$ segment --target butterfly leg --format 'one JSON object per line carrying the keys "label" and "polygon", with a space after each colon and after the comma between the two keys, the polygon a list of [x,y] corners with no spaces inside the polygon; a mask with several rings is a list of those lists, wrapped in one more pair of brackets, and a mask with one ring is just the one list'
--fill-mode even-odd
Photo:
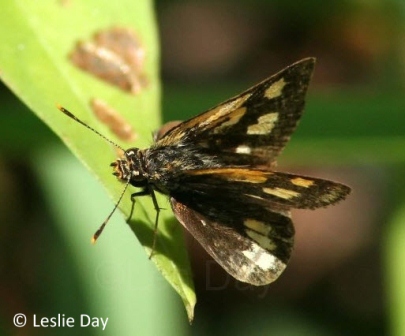
{"label": "butterfly leg", "polygon": [[145,189],[135,193],[131,194],[131,200],[132,204],[130,213],[126,221],[128,224],[131,218],[132,218],[135,206],[136,201],[136,197],[143,196],[151,196],[154,206],[156,213],[154,228],[153,237],[152,247],[149,259],[151,259],[155,250],[156,240],[157,230],[160,211],[161,210],[159,206],[153,189],[149,187],[146,187]]}
{"label": "butterfly leg", "polygon": [[134,210],[136,201],[136,197],[143,196],[151,195],[150,194],[150,190],[147,188],[145,188],[145,189],[135,193],[131,194],[131,200],[132,204],[130,213],[127,219],[126,220],[127,224],[130,221],[133,215]]}
{"label": "butterfly leg", "polygon": [[156,213],[154,229],[153,240],[152,245],[152,249],[150,254],[149,259],[151,259],[155,250],[156,240],[158,225],[158,223],[160,211],[161,210],[159,206],[154,192],[153,189],[150,189],[150,195],[151,195],[154,206]]}

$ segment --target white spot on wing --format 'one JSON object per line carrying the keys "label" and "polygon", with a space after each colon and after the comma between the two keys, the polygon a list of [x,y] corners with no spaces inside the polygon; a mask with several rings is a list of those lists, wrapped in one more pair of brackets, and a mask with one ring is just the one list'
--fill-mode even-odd
{"label": "white spot on wing", "polygon": [[279,266],[279,261],[275,256],[264,250],[254,243],[252,243],[252,244],[248,250],[242,251],[243,255],[250,260],[258,267],[265,271],[269,270],[270,269],[274,269]]}
{"label": "white spot on wing", "polygon": [[272,231],[272,227],[269,225],[265,223],[254,219],[248,218],[244,220],[244,226],[245,226],[250,229],[259,233],[264,236],[268,236],[271,231]]}
{"label": "white spot on wing", "polygon": [[299,196],[300,194],[301,193],[297,192],[291,190],[275,187],[277,188],[263,188],[263,192],[270,194],[283,199],[291,199]]}
{"label": "white spot on wing", "polygon": [[325,203],[332,203],[336,201],[340,197],[340,193],[336,190],[330,190],[330,192],[320,196],[321,201]]}
{"label": "white spot on wing", "polygon": [[248,236],[260,246],[268,251],[271,251],[276,249],[277,247],[274,242],[270,238],[266,236],[261,233],[246,228],[245,231]]}
{"label": "white spot on wing", "polygon": [[272,112],[267,114],[263,115],[258,118],[258,123],[256,124],[251,125],[248,127],[247,134],[251,135],[254,134],[261,135],[270,134],[274,127],[278,119],[278,115],[280,115],[276,112]]}
{"label": "white spot on wing", "polygon": [[284,78],[281,78],[281,79],[274,83],[266,90],[264,94],[266,98],[271,99],[276,98],[282,95],[282,91],[286,83],[284,80]]}
{"label": "white spot on wing", "polygon": [[249,146],[243,145],[241,145],[236,148],[236,153],[241,154],[251,154],[251,148]]}
{"label": "white spot on wing", "polygon": [[306,179],[301,177],[296,177],[292,179],[291,178],[291,183],[293,183],[295,185],[302,187],[307,188],[311,186],[315,183],[313,180]]}

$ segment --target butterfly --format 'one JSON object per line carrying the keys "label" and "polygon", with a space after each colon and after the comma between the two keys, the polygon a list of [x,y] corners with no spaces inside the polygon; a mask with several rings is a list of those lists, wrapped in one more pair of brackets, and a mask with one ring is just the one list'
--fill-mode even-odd
{"label": "butterfly", "polygon": [[[290,213],[291,209],[313,209],[330,205],[344,199],[351,192],[349,187],[333,181],[276,171],[276,159],[289,140],[301,117],[305,103],[305,97],[315,65],[315,58],[308,58],[297,62],[240,94],[191,119],[161,130],[155,137],[155,143],[147,149],[131,148],[125,150],[123,157],[112,162],[113,174],[121,181],[140,189],[131,195],[132,204],[131,217],[134,209],[136,197],[150,195],[156,209],[155,228],[158,226],[160,209],[155,195],[156,191],[168,196],[174,215],[178,220],[216,261],[235,279],[257,286],[266,285],[276,280],[286,267],[293,249],[295,232]],[[77,121],[84,124],[68,111],[60,106],[61,111]],[[97,239],[105,225],[105,221],[93,238]]]}

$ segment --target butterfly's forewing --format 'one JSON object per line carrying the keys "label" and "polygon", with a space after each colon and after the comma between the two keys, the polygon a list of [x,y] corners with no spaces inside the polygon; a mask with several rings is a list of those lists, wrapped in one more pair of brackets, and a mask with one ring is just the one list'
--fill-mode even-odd
{"label": "butterfly's forewing", "polygon": [[254,165],[263,164],[268,165],[274,162],[276,158],[288,141],[300,118],[304,107],[304,100],[314,67],[315,58],[307,58],[296,63],[242,93],[211,109],[199,115],[184,122],[167,133],[158,141],[157,146],[170,146],[187,143],[193,146],[203,148],[207,154],[220,155],[225,164],[234,165]]}
{"label": "butterfly's forewing", "polygon": [[335,203],[345,198],[350,191],[350,188],[342,184],[328,180],[286,173],[244,168],[216,168],[189,171],[181,177],[181,182],[177,190],[172,195],[180,193],[191,194],[197,190],[199,194],[205,194],[220,195],[220,199],[232,199],[235,206],[239,203],[242,205],[257,204],[265,206],[271,203],[290,208],[313,209],[330,205]]}

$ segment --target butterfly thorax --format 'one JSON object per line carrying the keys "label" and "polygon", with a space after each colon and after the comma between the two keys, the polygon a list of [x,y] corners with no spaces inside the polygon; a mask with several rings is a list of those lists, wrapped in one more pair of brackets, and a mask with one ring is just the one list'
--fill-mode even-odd
{"label": "butterfly thorax", "polygon": [[158,142],[157,145],[145,150],[144,154],[145,170],[147,173],[149,182],[158,190],[166,194],[170,194],[170,190],[177,189],[177,183],[180,182],[179,178],[188,172],[197,169],[203,169],[220,167],[221,163],[219,158],[205,153],[204,149],[195,146],[193,147],[187,144],[182,144],[174,146],[161,146]]}

